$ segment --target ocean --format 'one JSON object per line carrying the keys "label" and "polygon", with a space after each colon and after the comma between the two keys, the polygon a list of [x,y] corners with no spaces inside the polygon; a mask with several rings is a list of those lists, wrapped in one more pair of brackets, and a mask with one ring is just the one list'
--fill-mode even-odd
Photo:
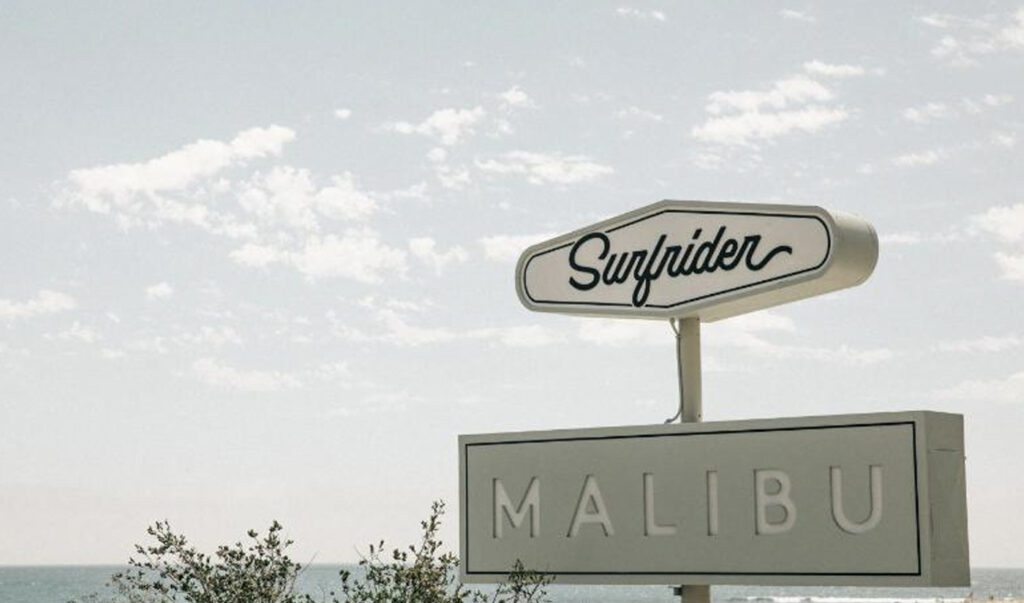
{"label": "ocean", "polygon": [[[898,588],[806,587],[759,587],[717,586],[712,589],[712,599],[718,603],[958,603],[966,599],[981,601],[1024,600],[1024,570],[974,568],[972,587],[937,589]],[[122,568],[115,566],[32,566],[26,567],[0,567],[0,603],[64,603],[91,593],[104,593],[106,581],[112,573]],[[548,590],[551,603],[623,603],[639,601],[678,601],[667,586],[566,586],[552,585]],[[338,584],[337,576],[340,566],[315,565],[307,568],[299,580],[300,589],[319,598]]]}

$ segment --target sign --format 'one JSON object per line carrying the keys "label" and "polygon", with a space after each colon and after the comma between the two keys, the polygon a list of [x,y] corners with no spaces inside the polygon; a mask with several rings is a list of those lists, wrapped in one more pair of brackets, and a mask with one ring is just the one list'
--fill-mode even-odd
{"label": "sign", "polygon": [[857,218],[811,206],[777,205],[692,201],[662,201],[527,248],[517,264],[516,281],[519,298],[527,308],[537,311],[647,318],[696,317],[708,322],[856,285],[869,277],[877,261],[878,241],[871,224]]}
{"label": "sign", "polygon": [[459,436],[461,575],[465,583],[502,581],[518,558],[528,568],[555,576],[558,583],[969,586],[962,416],[930,412],[874,414]]}

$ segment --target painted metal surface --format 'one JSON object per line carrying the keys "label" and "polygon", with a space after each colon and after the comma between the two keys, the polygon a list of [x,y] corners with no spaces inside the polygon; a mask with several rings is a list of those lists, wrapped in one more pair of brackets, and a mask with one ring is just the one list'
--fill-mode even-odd
{"label": "painted metal surface", "polygon": [[728,584],[948,586],[969,584],[962,419],[959,415],[925,412],[874,414],[460,436],[460,503],[462,572],[465,582],[500,581],[517,558],[533,569],[551,574],[561,583],[624,584]]}
{"label": "painted metal surface", "polygon": [[877,260],[878,242],[872,226],[861,219],[813,206],[665,200],[529,247],[521,256],[516,271],[517,290],[522,303],[530,310],[576,314],[644,318],[695,317],[708,322],[860,284],[871,274]]}

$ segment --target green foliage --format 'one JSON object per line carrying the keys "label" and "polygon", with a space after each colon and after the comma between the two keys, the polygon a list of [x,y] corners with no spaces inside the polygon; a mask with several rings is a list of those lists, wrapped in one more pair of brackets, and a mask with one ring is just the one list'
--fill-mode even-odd
{"label": "green foliage", "polygon": [[[136,554],[129,559],[129,569],[112,575],[109,585],[116,594],[106,598],[94,595],[78,599],[76,603],[318,603],[311,595],[297,593],[295,586],[303,566],[291,560],[285,552],[293,541],[281,538],[282,525],[274,521],[263,538],[255,531],[249,531],[246,543],[238,542],[231,546],[220,546],[212,556],[200,552],[165,522],[156,523],[146,531],[156,542],[148,546],[136,545]],[[369,547],[369,554],[359,562],[364,574],[358,577],[346,570],[340,572],[341,588],[330,593],[332,603],[544,603],[550,578],[525,569],[518,561],[507,581],[491,593],[468,589],[458,582],[458,557],[450,552],[441,552],[442,544],[437,535],[444,510],[443,502],[434,502],[430,518],[420,523],[424,533],[418,545],[396,550],[385,556],[383,541]]]}
{"label": "green foliage", "polygon": [[[185,536],[174,533],[168,522],[157,522],[146,531],[157,543],[148,546],[136,545],[136,555],[130,558],[128,570],[114,574],[109,585],[117,594],[108,600],[113,603],[315,603],[311,596],[295,593],[295,582],[303,567],[289,558],[284,550],[293,543],[281,537],[282,526],[274,521],[263,538],[254,530],[249,530],[247,543],[238,542],[231,546],[219,546],[213,556],[203,554],[189,544]],[[95,596],[82,601],[99,601]]]}
{"label": "green foliage", "polygon": [[404,549],[394,549],[386,556],[383,541],[369,547],[369,554],[359,562],[365,576],[355,580],[352,573],[343,569],[341,573],[341,598],[332,593],[334,603],[541,603],[545,600],[545,588],[551,580],[538,573],[525,570],[521,562],[517,562],[506,583],[500,585],[496,591],[488,595],[480,591],[468,589],[457,580],[459,559],[452,552],[440,553],[442,544],[437,535],[444,511],[444,502],[433,503],[431,516],[420,524],[424,533],[418,545],[411,545]]}

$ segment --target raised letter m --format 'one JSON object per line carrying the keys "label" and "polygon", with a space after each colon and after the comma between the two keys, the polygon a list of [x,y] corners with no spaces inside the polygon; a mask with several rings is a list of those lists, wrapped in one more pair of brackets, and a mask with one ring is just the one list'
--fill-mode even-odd
{"label": "raised letter m", "polygon": [[518,505],[514,506],[501,481],[497,478],[493,479],[494,505],[494,515],[493,532],[494,538],[503,538],[503,531],[504,519],[506,515],[513,530],[517,528],[524,522],[527,512],[531,516],[530,529],[530,538],[539,536],[540,530],[540,514],[539,481],[538,477],[532,477],[525,494]]}

